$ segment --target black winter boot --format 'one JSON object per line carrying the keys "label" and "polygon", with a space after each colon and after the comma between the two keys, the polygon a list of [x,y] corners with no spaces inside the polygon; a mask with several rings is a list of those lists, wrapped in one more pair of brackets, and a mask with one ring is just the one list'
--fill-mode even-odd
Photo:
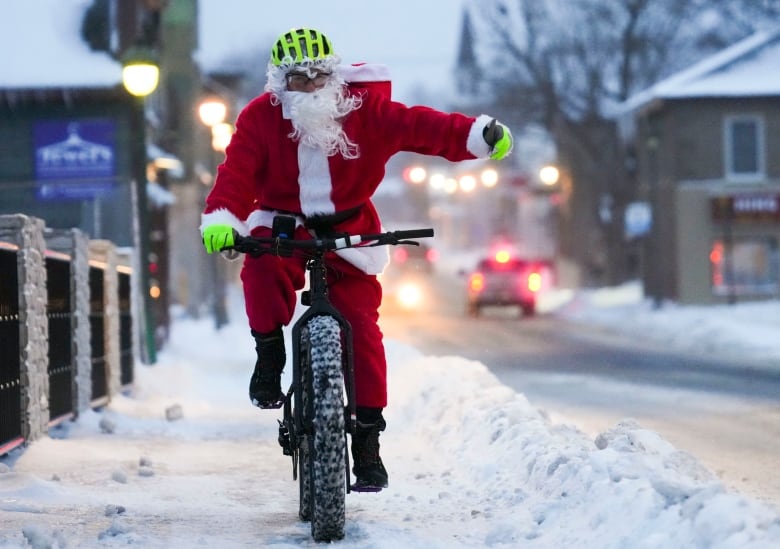
{"label": "black winter boot", "polygon": [[269,333],[259,333],[252,330],[252,334],[256,342],[256,349],[258,357],[253,374],[250,381],[249,394],[252,404],[260,408],[278,408],[283,405],[285,397],[281,390],[281,377],[286,360],[286,355],[282,330],[281,327]]}
{"label": "black winter boot", "polygon": [[356,477],[356,481],[352,488],[357,491],[378,491],[388,486],[388,475],[379,454],[379,433],[386,428],[386,423],[382,415],[382,408],[370,408],[358,407],[356,411],[357,423],[356,431],[352,437],[351,449],[353,458],[353,472]]}

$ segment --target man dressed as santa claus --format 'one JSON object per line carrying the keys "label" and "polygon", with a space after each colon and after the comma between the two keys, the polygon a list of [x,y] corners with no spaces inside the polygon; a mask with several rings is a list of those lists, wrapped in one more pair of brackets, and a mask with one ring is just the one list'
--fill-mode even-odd
{"label": "man dressed as santa claus", "polygon": [[[270,236],[273,217],[279,213],[296,215],[297,223],[295,238],[302,239],[330,232],[361,234],[381,232],[381,223],[371,198],[383,178],[387,161],[400,150],[443,157],[451,161],[481,158],[504,159],[513,148],[510,130],[487,115],[472,117],[457,113],[443,113],[424,106],[409,106],[390,100],[390,84],[384,67],[367,65],[343,66],[325,35],[315,29],[303,28],[283,33],[272,47],[264,93],[251,101],[238,116],[235,131],[206,203],[200,228],[208,254],[233,244],[233,231],[258,237]],[[379,454],[379,433],[387,426],[381,412],[387,403],[385,355],[377,316],[383,293],[377,278],[387,263],[387,251],[381,247],[340,249],[329,257],[329,298],[352,325],[358,429],[351,443],[357,484],[369,487],[387,487],[388,477]],[[256,343],[258,357],[249,387],[250,401],[260,408],[274,408],[282,405],[281,377],[286,358],[282,328],[291,322],[296,302],[296,292],[305,284],[305,266],[303,258],[266,255],[245,258],[241,274],[249,326]]]}

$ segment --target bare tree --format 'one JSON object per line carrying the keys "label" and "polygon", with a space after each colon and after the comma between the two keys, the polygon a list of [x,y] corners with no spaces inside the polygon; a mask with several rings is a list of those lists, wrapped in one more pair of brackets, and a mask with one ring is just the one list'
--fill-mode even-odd
{"label": "bare tree", "polygon": [[560,251],[581,266],[585,284],[618,283],[633,275],[624,249],[622,216],[625,205],[635,196],[629,152],[624,150],[609,112],[611,108],[642,89],[778,19],[780,8],[775,0],[472,0],[470,13],[475,22],[475,49],[488,77],[496,109],[520,132],[526,124],[539,124],[549,132],[558,149],[558,160],[573,182],[562,219]]}

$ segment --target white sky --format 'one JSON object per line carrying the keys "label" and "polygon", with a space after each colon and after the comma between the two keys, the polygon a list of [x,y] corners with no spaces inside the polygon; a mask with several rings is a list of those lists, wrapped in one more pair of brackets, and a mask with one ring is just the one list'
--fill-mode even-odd
{"label": "white sky", "polygon": [[[346,539],[337,546],[346,549],[436,549],[499,547],[558,548],[706,548],[767,549],[780,546],[779,510],[725,489],[715,474],[656,434],[630,421],[620,422],[592,439],[572,425],[551,423],[546,412],[499,382],[482,364],[453,356],[430,356],[388,339],[391,405],[385,411],[389,427],[381,437],[383,457],[390,473],[390,487],[379,494],[348,495]],[[0,548],[127,547],[161,548],[310,547],[309,526],[297,520],[297,483],[292,480],[291,463],[276,444],[278,411],[259,411],[250,405],[245,392],[255,354],[235,291],[231,301],[233,322],[217,334],[211,319],[174,321],[171,340],[154,367],[138,366],[135,394],[115,397],[102,413],[89,412],[55,432],[56,438],[40,440],[0,461]],[[701,351],[714,340],[747,358],[780,365],[780,305],[776,302],[717,307],[668,307],[654,312],[634,284],[619,288],[548,296],[548,308],[563,316],[601,324],[662,341],[670,347]],[[179,406],[183,418],[166,422],[165,410]]]}
{"label": "white sky", "polygon": [[[394,98],[411,102],[412,90],[421,85],[430,93],[451,93],[451,77],[457,51],[464,0],[396,0],[392,2],[354,2],[347,0],[299,0],[292,4],[271,5],[261,0],[199,0],[199,47],[196,58],[204,69],[218,67],[224,60],[241,53],[259,53],[258,64],[264,70],[271,45],[279,34],[294,27],[312,26],[326,33],[345,63],[368,62],[387,64],[390,69],[394,85]],[[111,86],[121,83],[121,67],[104,53],[91,52],[80,36],[81,17],[91,0],[28,0],[14,3],[14,8],[0,20],[0,87]]]}
{"label": "white sky", "polygon": [[200,50],[198,57],[204,67],[210,68],[235,52],[244,51],[258,51],[263,57],[257,60],[264,72],[272,44],[280,34],[290,29],[305,26],[317,28],[326,34],[345,63],[368,62],[387,64],[390,69],[394,85],[394,97],[407,102],[410,90],[420,83],[428,89],[449,91],[459,41],[464,0],[399,0],[376,2],[344,0],[299,0],[289,4],[270,7],[268,3],[255,0],[199,0],[199,26]]}
{"label": "white sky", "polygon": [[[309,26],[318,28],[327,34],[345,63],[368,62],[387,64],[393,77],[394,97],[404,102],[414,102],[416,88],[423,87],[427,96],[444,98],[453,92],[452,76],[458,48],[465,0],[402,0],[356,3],[349,0],[300,0],[288,6],[273,6],[259,0],[199,0],[199,47],[196,58],[205,70],[214,69],[235,55],[258,53],[258,66],[264,68],[270,46],[278,35],[292,27]],[[28,0],[16,3],[0,22],[0,88],[28,87],[113,86],[121,82],[121,67],[104,53],[91,52],[80,36],[81,18],[92,0]],[[776,93],[779,87],[777,64],[779,47],[775,45],[731,74],[717,72],[667,92],[676,95],[690,95]],[[659,84],[664,85],[707,64],[711,65],[731,52],[725,51]],[[733,47],[733,52],[767,37],[760,33]],[[631,106],[655,88],[627,101]]]}
{"label": "white sky", "polygon": [[30,87],[73,87],[86,86],[109,87],[121,83],[121,66],[104,53],[92,52],[80,36],[81,17],[91,0],[27,0],[23,2],[13,2],[13,8],[7,7],[0,19],[0,88]]}

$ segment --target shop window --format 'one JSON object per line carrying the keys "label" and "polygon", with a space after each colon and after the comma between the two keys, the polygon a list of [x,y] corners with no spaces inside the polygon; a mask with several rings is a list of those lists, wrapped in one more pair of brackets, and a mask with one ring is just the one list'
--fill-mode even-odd
{"label": "shop window", "polygon": [[711,283],[714,295],[722,296],[729,295],[750,295],[761,296],[777,294],[780,268],[780,259],[776,238],[741,238],[729,243],[717,239],[713,242],[710,253],[711,275]]}
{"label": "shop window", "polygon": [[756,181],[764,177],[764,129],[763,120],[758,116],[730,116],[725,119],[725,153],[726,175],[727,179]]}

